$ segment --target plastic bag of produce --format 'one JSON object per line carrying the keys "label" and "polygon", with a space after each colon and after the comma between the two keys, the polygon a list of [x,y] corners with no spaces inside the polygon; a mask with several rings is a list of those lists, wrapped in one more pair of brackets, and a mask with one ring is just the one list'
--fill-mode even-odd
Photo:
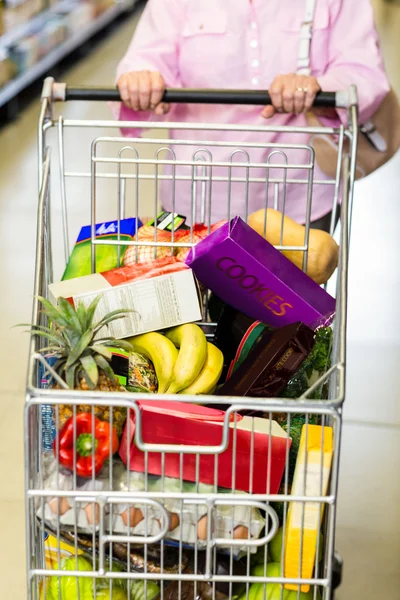
{"label": "plastic bag of produce", "polygon": [[[126,579],[113,579],[111,589],[110,586],[110,580],[95,579],[90,577],[81,577],[73,575],[63,577],[53,576],[47,578],[46,585],[46,593],[42,593],[41,600],[94,600],[95,598],[99,600],[151,600],[157,596],[159,592],[159,586],[154,582],[148,580],[145,594],[145,581],[137,580],[130,581],[130,594],[128,597],[128,583]],[[93,572],[93,561],[84,556],[63,558],[56,570],[69,571],[74,571]],[[122,568],[114,562],[111,569],[112,571],[122,572]],[[106,565],[106,569],[110,571],[110,564]]]}

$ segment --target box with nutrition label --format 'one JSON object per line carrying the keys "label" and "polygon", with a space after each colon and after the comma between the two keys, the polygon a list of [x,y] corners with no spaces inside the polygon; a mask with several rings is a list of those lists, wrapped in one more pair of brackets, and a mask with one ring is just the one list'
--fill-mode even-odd
{"label": "box with nutrition label", "polygon": [[174,257],[168,256],[146,263],[135,264],[52,284],[49,287],[49,298],[55,306],[60,297],[66,298],[76,308],[80,301],[87,307],[99,294],[102,298],[96,308],[95,319],[102,319],[105,314],[123,307],[131,311],[127,316],[107,325],[106,332],[117,340],[148,332],[162,330],[186,323],[200,321],[202,314],[202,309],[197,282],[191,269]]}
{"label": "box with nutrition label", "polygon": [[261,321],[275,328],[299,322],[310,325],[322,316],[335,311],[335,299],[244,222],[240,217],[236,217],[200,242],[189,253],[186,262],[193,270],[199,281],[225,302],[255,320]]}

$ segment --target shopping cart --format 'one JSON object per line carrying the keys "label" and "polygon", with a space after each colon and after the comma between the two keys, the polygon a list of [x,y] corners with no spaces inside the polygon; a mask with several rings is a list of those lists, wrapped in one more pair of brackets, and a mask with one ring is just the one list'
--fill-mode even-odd
{"label": "shopping cart", "polygon": [[[219,445],[189,447],[174,445],[158,447],[143,441],[138,394],[123,393],[83,392],[47,387],[45,373],[55,376],[50,359],[41,354],[44,342],[32,336],[25,415],[26,512],[28,597],[33,599],[118,598],[116,589],[123,581],[129,598],[153,597],[156,583],[158,598],[231,598],[241,595],[254,598],[270,598],[271,586],[281,583],[297,585],[292,598],[303,599],[298,584],[311,586],[308,598],[330,600],[340,580],[340,562],[335,553],[335,529],[345,376],[347,269],[352,196],[356,164],[357,126],[357,101],[355,89],[339,94],[319,94],[316,105],[348,108],[348,128],[291,128],[253,127],[260,134],[257,148],[264,147],[266,159],[264,165],[252,162],[252,144],[225,142],[232,150],[230,160],[222,164],[213,160],[213,150],[219,146],[218,134],[222,130],[240,138],[243,127],[234,125],[153,123],[154,137],[119,138],[119,127],[145,128],[148,124],[74,120],[55,115],[59,100],[117,100],[117,91],[67,87],[47,79],[44,86],[39,126],[39,192],[35,282],[32,324],[45,324],[37,296],[48,296],[48,285],[59,278],[69,256],[71,219],[79,215],[79,227],[87,213],[92,225],[92,265],[101,242],[95,238],[95,226],[102,214],[119,221],[126,215],[138,217],[142,210],[142,184],[151,185],[157,205],[157,184],[164,179],[172,181],[174,191],[182,181],[191,191],[192,204],[203,207],[212,200],[213,176],[225,187],[228,207],[234,184],[243,185],[244,199],[263,169],[263,181],[272,188],[276,203],[287,186],[297,185],[308,196],[305,245],[290,248],[303,251],[306,267],[312,190],[320,184],[331,190],[333,210],[340,203],[340,252],[336,297],[337,301],[331,368],[296,400],[205,397],[208,406],[225,402],[231,406],[225,416]],[[327,491],[323,491],[323,452],[312,495],[304,480],[303,494],[291,496],[287,468],[279,492],[271,494],[268,480],[265,493],[244,492],[236,489],[234,476],[231,488],[222,493],[217,484],[219,459],[233,442],[231,471],[235,472],[237,411],[262,411],[271,420],[286,418],[287,441],[291,433],[291,423],[301,414],[305,425],[318,421],[323,439],[333,431],[333,457]],[[135,444],[145,455],[145,467],[138,486],[116,487],[112,459],[99,486],[93,478],[83,484],[74,471],[66,482],[50,449],[53,436],[59,448],[58,421],[61,407],[67,403],[77,415],[77,405],[85,404],[94,417],[94,406],[132,410],[136,415]],[[272,561],[269,543],[275,536],[280,522],[286,526],[288,506],[295,501],[301,508],[300,558],[306,547],[306,507],[315,509],[322,522],[323,536],[317,540],[317,560],[311,578],[298,575],[283,578],[283,571],[271,573],[268,566]],[[266,104],[270,100],[267,92],[167,90],[165,99],[171,102]],[[311,145],[296,144],[296,135],[336,135],[339,156],[335,179],[314,181],[315,156]],[[163,466],[170,455],[178,455],[181,466],[189,455],[195,458],[196,480],[188,488],[181,471],[172,490],[163,470],[156,486],[148,468],[148,458],[158,452]],[[177,144],[193,147],[193,159],[182,165],[163,137],[170,129],[179,129],[186,134]],[[178,535],[171,535],[171,505],[180,525],[190,518],[194,524],[206,516],[205,534],[186,539],[183,524]],[[121,505],[129,508],[141,506],[141,532],[129,518],[125,531],[116,530],[114,517]],[[205,491],[199,479],[199,463],[206,455],[214,460],[214,484]],[[179,242],[160,243],[156,238],[151,242],[113,240],[105,243],[117,245],[147,246],[152,249],[182,247]],[[306,151],[307,159],[301,167],[306,175],[293,179],[292,150]],[[75,153],[67,154],[72,139],[87,144],[87,164],[77,163]],[[263,144],[263,133],[277,131],[288,134],[287,144]],[[54,204],[51,175],[56,154],[59,199]],[[311,401],[310,397],[325,382],[329,387],[328,399]],[[239,539],[233,535],[240,511],[242,526],[248,522],[247,535]],[[206,303],[203,327],[211,340],[216,325],[210,322]],[[63,583],[79,574],[79,582],[90,582],[90,593],[75,579],[76,587],[63,587]],[[249,533],[261,514],[265,527],[254,536]],[[286,598],[287,589],[273,587],[273,598]],[[62,569],[62,558],[74,556],[69,572]],[[200,145],[195,132],[208,131],[208,141]],[[162,407],[169,397],[154,395],[150,397]],[[269,583],[256,596],[252,583]],[[198,402],[198,397],[178,396],[183,403]],[[253,428],[249,448],[251,465],[254,440]],[[79,563],[78,554],[85,553],[89,562]],[[281,555],[282,566],[287,549],[283,540]],[[286,442],[285,458],[289,462],[289,446]],[[139,595],[135,586],[144,581]],[[62,253],[66,261],[55,264]],[[65,505],[70,521],[65,525]],[[255,555],[260,569],[254,572]],[[48,485],[50,471],[53,484]]]}

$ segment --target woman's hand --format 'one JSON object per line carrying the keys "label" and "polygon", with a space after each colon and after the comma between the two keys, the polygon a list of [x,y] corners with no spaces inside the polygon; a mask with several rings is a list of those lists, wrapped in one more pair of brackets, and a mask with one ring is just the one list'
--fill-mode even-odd
{"label": "woman's hand", "polygon": [[287,75],[280,75],[275,78],[271,86],[269,91],[273,105],[266,106],[262,112],[262,116],[267,119],[273,117],[276,112],[292,113],[299,114],[308,112],[311,108],[315,99],[316,95],[321,89],[316,78],[311,76],[310,77],[293,74]]}
{"label": "woman's hand", "polygon": [[117,86],[124,104],[129,108],[136,111],[152,110],[155,114],[160,116],[168,113],[170,108],[169,104],[161,102],[164,94],[166,86],[163,78],[160,72],[140,71],[138,72],[129,72],[122,75],[117,82]]}

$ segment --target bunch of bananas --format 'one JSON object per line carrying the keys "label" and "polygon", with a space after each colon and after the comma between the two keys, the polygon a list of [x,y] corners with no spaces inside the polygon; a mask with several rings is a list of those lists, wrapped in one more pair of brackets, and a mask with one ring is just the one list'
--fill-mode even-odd
{"label": "bunch of bananas", "polygon": [[208,342],[201,328],[194,324],[186,324],[171,329],[164,335],[154,332],[133,337],[128,340],[132,345],[134,350],[150,359],[154,366],[158,381],[158,394],[188,394],[192,395],[209,394],[213,392],[221,375],[223,367],[223,353],[212,344]]}

